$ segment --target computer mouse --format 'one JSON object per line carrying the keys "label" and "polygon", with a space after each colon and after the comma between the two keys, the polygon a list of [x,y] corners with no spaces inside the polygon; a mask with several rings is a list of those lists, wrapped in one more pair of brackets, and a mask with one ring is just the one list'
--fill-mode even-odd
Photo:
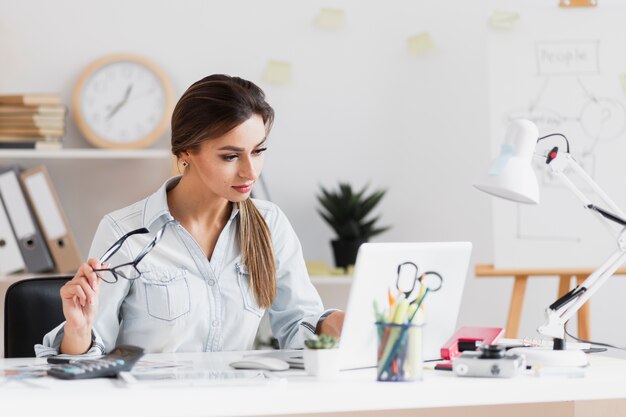
{"label": "computer mouse", "polygon": [[260,370],[279,371],[283,371],[289,369],[289,364],[285,361],[277,358],[262,356],[249,356],[243,358],[239,360],[234,361],[229,364],[232,367],[236,369],[249,369]]}

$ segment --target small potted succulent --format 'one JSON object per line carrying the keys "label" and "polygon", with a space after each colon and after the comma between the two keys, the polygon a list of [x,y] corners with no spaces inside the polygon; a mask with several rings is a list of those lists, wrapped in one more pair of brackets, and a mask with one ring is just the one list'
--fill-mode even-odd
{"label": "small potted succulent", "polygon": [[304,358],[305,371],[310,375],[322,378],[332,377],[338,372],[339,362],[339,349],[337,349],[338,341],[335,337],[326,334],[322,334],[305,341]]}
{"label": "small potted succulent", "polygon": [[368,184],[358,191],[354,191],[350,184],[340,182],[337,190],[329,190],[321,186],[320,188],[321,194],[317,198],[322,207],[318,212],[331,227],[337,235],[337,239],[331,242],[336,266],[345,269],[350,265],[354,265],[359,247],[362,243],[367,242],[370,238],[386,231],[389,227],[378,227],[379,216],[368,218],[372,211],[379,203],[385,194],[386,190],[377,190],[367,194]]}

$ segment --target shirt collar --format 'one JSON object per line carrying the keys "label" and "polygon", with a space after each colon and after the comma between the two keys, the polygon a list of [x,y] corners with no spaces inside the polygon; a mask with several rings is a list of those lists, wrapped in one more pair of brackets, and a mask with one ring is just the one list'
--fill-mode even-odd
{"label": "shirt collar", "polygon": [[[167,203],[167,192],[176,186],[179,182],[182,176],[176,176],[169,179],[155,192],[146,199],[143,220],[143,226],[151,230],[161,227],[164,223],[173,219]],[[229,221],[232,221],[239,212],[238,205],[233,203]]]}

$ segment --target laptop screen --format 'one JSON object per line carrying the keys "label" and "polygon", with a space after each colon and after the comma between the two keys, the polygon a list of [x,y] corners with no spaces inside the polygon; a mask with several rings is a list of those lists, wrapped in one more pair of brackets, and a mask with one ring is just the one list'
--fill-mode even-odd
{"label": "laptop screen", "polygon": [[430,292],[424,302],[423,355],[424,360],[440,358],[439,350],[452,335],[456,329],[456,324],[467,273],[472,246],[470,242],[411,242],[407,243],[365,243],[359,249],[349,296],[340,344],[341,356],[341,369],[349,369],[376,366],[377,338],[373,305],[375,299],[382,308],[389,308],[388,290],[397,295],[396,283],[399,265],[410,261],[417,266],[419,274],[428,271],[437,271],[443,279],[441,290],[434,292]]}

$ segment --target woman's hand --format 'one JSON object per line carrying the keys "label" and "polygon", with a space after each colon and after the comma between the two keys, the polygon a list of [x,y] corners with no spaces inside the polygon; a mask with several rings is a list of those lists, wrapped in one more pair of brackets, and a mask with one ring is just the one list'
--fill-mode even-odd
{"label": "woman's hand", "polygon": [[340,338],[344,320],[345,313],[342,311],[334,311],[324,319],[319,328],[317,334],[326,334],[334,337],[338,339]]}
{"label": "woman's hand", "polygon": [[97,310],[100,279],[94,271],[102,267],[99,261],[95,259],[90,259],[85,263],[81,264],[75,276],[61,288],[60,293],[63,306],[63,311],[66,321],[64,329],[64,338],[61,345],[61,351],[64,353],[77,354],[83,353],[88,350],[91,344],[91,331]]}

